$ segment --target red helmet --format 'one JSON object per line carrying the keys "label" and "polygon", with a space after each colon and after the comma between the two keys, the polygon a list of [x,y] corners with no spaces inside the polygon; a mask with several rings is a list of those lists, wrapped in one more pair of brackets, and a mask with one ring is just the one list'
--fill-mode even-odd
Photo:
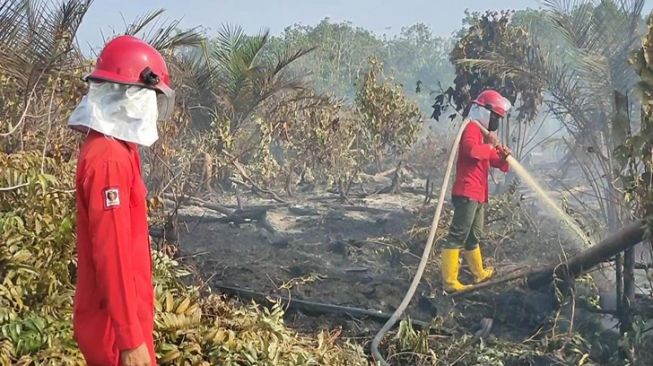
{"label": "red helmet", "polygon": [[170,115],[174,105],[174,91],[170,86],[170,77],[165,60],[157,50],[147,43],[133,36],[123,35],[115,38],[108,42],[100,54],[93,72],[85,76],[83,80],[92,80],[139,86],[156,90],[158,97],[159,119],[165,119]]}
{"label": "red helmet", "polygon": [[486,108],[490,110],[498,115],[502,118],[506,117],[506,112],[512,107],[511,103],[497,91],[490,89],[486,89],[477,96],[473,103]]}

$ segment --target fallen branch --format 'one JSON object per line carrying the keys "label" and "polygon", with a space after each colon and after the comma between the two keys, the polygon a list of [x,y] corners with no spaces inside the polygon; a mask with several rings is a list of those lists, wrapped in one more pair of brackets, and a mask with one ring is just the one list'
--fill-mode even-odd
{"label": "fallen branch", "polygon": [[450,294],[448,295],[452,297],[456,297],[464,295],[475,292],[481,290],[494,287],[510,282],[518,280],[522,280],[529,275],[533,271],[526,270],[524,271],[517,272],[507,276],[501,277],[474,285],[472,285],[463,290]]}
{"label": "fallen branch", "polygon": [[403,179],[402,172],[403,161],[404,160],[400,161],[395,169],[392,180],[390,186],[381,189],[378,193],[383,194],[388,194],[388,193],[392,194],[401,193],[401,183]]}
{"label": "fallen branch", "polygon": [[506,214],[505,216],[497,217],[499,218],[490,219],[486,221],[486,225],[488,225],[492,223],[506,220],[508,217]]}
{"label": "fallen branch", "polygon": [[[267,219],[267,210],[275,208],[278,206],[265,205],[249,207],[242,209],[230,209],[224,206],[209,202],[204,201],[198,198],[186,196],[182,199],[181,203],[189,203],[193,206],[200,207],[215,211],[225,215],[224,217],[202,217],[200,222],[207,223],[217,222],[227,224],[232,223],[238,226],[242,224],[252,222],[256,223],[269,232],[275,233],[276,229],[271,225]],[[164,194],[164,199],[170,199],[168,194]]]}
{"label": "fallen branch", "polygon": [[274,200],[281,203],[289,203],[281,198],[277,194],[272,191],[263,188],[254,183],[253,180],[248,180],[249,184],[239,180],[230,177],[231,182],[239,186],[241,186],[251,190],[252,192],[256,194],[262,198],[266,198],[264,196],[257,193],[262,193],[270,196]]}
{"label": "fallen branch", "polygon": [[522,285],[526,286],[531,289],[537,289],[549,284],[556,278],[574,278],[585,273],[595,266],[601,264],[607,259],[641,242],[644,234],[644,225],[640,222],[636,222],[624,228],[585,250],[571,257],[565,262],[552,264],[531,270],[523,271],[475,285],[470,286],[464,290],[449,295],[454,297],[463,295],[504,284],[508,282],[519,280],[523,281]]}
{"label": "fallen branch", "polygon": [[381,178],[387,177],[389,175],[395,172],[397,168],[393,167],[385,171],[377,172],[376,174],[372,175],[372,177]]}
{"label": "fallen branch", "polygon": [[249,222],[254,221],[263,223],[267,222],[266,218],[267,214],[267,210],[263,209],[253,208],[255,209],[250,209],[236,210],[231,214],[224,217],[216,218],[216,222],[227,223],[232,223],[238,225]]}
{"label": "fallen branch", "polygon": [[[253,188],[257,191],[267,194],[272,197],[275,201],[283,203],[287,203],[287,201],[280,198],[277,194],[272,191],[263,188],[256,184],[246,171],[244,167],[230,154],[226,152],[222,152],[229,158],[232,159],[232,165],[238,170],[240,174],[251,186]],[[234,183],[241,184],[243,182],[234,181]]]}
{"label": "fallen branch", "polygon": [[551,282],[554,277],[569,278],[577,277],[607,259],[641,242],[644,235],[644,225],[640,222],[636,222],[624,228],[585,250],[571,257],[567,262],[548,266],[543,269],[534,271],[527,276],[527,283],[529,288],[539,288]]}
{"label": "fallen branch", "polygon": [[[183,198],[180,204],[189,203],[195,206],[206,208],[211,210],[216,211],[225,215],[229,215],[234,213],[236,211],[215,203],[204,201],[198,198],[188,196]],[[174,197],[170,194],[163,194],[163,197],[173,201],[175,201]]]}
{"label": "fallen branch", "polygon": [[[382,322],[390,318],[390,314],[383,313],[379,311],[316,302],[304,300],[292,299],[284,296],[276,295],[268,295],[241,288],[227,286],[219,284],[213,284],[212,287],[219,290],[223,293],[238,297],[244,300],[253,300],[258,303],[262,304],[267,303],[273,303],[272,298],[282,302],[287,309],[297,311],[301,311],[310,314],[324,314],[345,315],[362,318],[363,317]],[[430,322],[411,319],[412,324],[420,328],[425,328],[429,327]]]}
{"label": "fallen branch", "polygon": [[0,187],[0,192],[5,192],[15,190],[29,185],[29,183],[24,183],[13,186],[7,187]]}
{"label": "fallen branch", "polygon": [[[400,187],[400,191],[403,193],[408,193],[420,196],[424,195],[429,194],[429,193],[426,188],[414,187],[409,186],[407,187]],[[429,197],[432,198],[434,197]]]}
{"label": "fallen branch", "polygon": [[[212,223],[216,222],[225,224],[229,224],[231,223],[237,226],[246,223],[254,222],[258,224],[266,230],[272,233],[277,232],[267,219],[267,213],[268,209],[264,207],[258,207],[246,208],[242,210],[230,210],[219,205],[201,201],[201,200],[189,197],[185,200],[192,202],[194,206],[200,207],[219,212],[226,216],[220,217],[203,217],[199,218],[202,223]],[[197,217],[190,215],[191,219],[196,219]],[[153,236],[159,235],[155,230]]]}

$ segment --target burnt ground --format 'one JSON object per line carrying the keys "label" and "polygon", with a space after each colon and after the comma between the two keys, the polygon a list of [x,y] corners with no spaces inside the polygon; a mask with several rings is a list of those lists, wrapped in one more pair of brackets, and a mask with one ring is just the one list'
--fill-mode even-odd
{"label": "burnt ground", "polygon": [[[202,279],[207,279],[212,290],[240,298],[244,302],[256,301],[261,304],[280,296],[291,299],[294,305],[300,300],[352,307],[391,314],[404,296],[421,256],[436,202],[424,205],[424,180],[415,178],[398,194],[369,194],[390,184],[389,177],[366,176],[364,190],[359,184],[347,202],[342,202],[337,194],[308,188],[283,204],[251,194],[240,195],[239,200],[232,194],[202,198],[233,210],[239,201],[243,210],[266,210],[265,219],[248,222],[229,222],[223,213],[195,205],[184,205],[179,211],[179,254],[185,263],[195,267]],[[439,331],[476,334],[485,318],[492,319],[491,333],[499,339],[515,345],[542,341],[535,336],[554,324],[558,325],[575,316],[574,329],[585,335],[600,335],[599,343],[591,346],[603,355],[592,356],[604,360],[616,346],[615,321],[608,314],[599,319],[592,309],[571,308],[569,302],[557,307],[554,291],[549,288],[538,291],[525,290],[514,282],[455,298],[444,296],[440,287],[439,249],[449,224],[452,206],[446,201],[434,251],[407,313],[411,318],[429,322],[438,314],[445,321]],[[487,214],[486,239],[483,243],[484,257],[498,269],[497,277],[536,266],[558,262],[582,249],[574,238],[570,238],[558,220],[547,215],[537,203],[526,187],[521,188],[507,200],[495,194],[498,203],[489,207]],[[321,329],[342,328],[343,334],[365,345],[385,322],[365,317],[327,313],[291,306],[286,313],[287,324],[301,332],[312,333]],[[596,301],[596,288],[601,294],[598,300],[604,309],[612,310],[610,295],[615,287],[608,267],[601,275],[592,274],[593,283],[577,289],[579,302]],[[572,178],[567,184],[577,195],[589,190],[578,185]],[[462,263],[461,281],[471,283],[471,277]],[[544,176],[537,177],[551,187],[560,179],[549,180]],[[649,281],[642,280],[642,292],[650,292]],[[551,190],[554,199],[560,200],[560,191]]]}
{"label": "burnt ground", "polygon": [[[341,203],[336,195],[324,194],[317,200],[300,202],[291,206],[282,206],[269,209],[266,216],[267,226],[257,222],[240,224],[198,223],[197,216],[181,216],[190,230],[181,230],[180,239],[182,250],[186,253],[206,252],[194,259],[205,275],[212,276],[212,284],[244,288],[265,294],[273,293],[297,299],[390,312],[398,305],[409,283],[411,273],[407,266],[415,267],[419,253],[401,252],[396,242],[383,243],[386,238],[406,238],[416,215],[414,210],[421,205],[423,198],[412,194],[372,196],[364,199],[354,200],[353,204]],[[250,205],[274,204],[258,200],[253,203],[243,203],[244,208]],[[420,318],[428,319],[431,314],[417,313]]]}
{"label": "burnt ground", "polygon": [[[417,182],[399,194],[374,194],[341,202],[335,194],[325,192],[305,194],[288,204],[281,204],[253,196],[241,197],[242,207],[267,207],[266,222],[220,223],[214,220],[222,214],[200,207],[184,207],[179,213],[181,225],[179,241],[183,256],[190,257],[203,278],[209,278],[211,289],[220,292],[220,287],[241,288],[261,294],[373,310],[391,314],[401,301],[410,283],[424,246],[425,232],[416,233],[415,228],[429,226],[435,203],[425,207],[423,189]],[[455,313],[459,322],[473,332],[484,317],[494,318],[493,332],[515,340],[523,340],[533,333],[553,308],[553,294],[502,289],[487,291],[456,300],[442,296],[438,262],[439,252],[436,248],[408,312],[411,318],[429,322],[434,316]],[[341,326],[348,336],[370,337],[384,323],[350,316],[310,313],[303,310],[287,312],[288,323],[302,332]],[[504,271],[515,267],[516,260],[511,245],[503,239],[502,243],[490,243],[488,250]],[[452,207],[447,201],[438,234],[440,238],[446,232]],[[219,197],[215,200],[227,206],[236,204],[232,197]],[[385,185],[386,180],[365,188],[369,192]],[[462,281],[471,282],[468,274],[463,272]],[[529,266],[520,257],[518,266]],[[489,224],[488,232],[501,223]]]}

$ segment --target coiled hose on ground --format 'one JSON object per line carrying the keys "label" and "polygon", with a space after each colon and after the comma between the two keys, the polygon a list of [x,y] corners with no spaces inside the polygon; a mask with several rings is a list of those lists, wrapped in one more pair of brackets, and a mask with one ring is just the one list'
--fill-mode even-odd
{"label": "coiled hose on ground", "polygon": [[[402,301],[390,318],[379,331],[374,338],[371,345],[372,357],[383,366],[389,366],[379,351],[379,345],[388,330],[390,330],[402,315],[410,302],[420,282],[431,252],[439,222],[450,177],[452,168],[463,132],[465,128],[470,121],[465,118],[455,138],[450,152],[447,166],[443,182],[440,191],[435,213],[433,219],[426,244],[419,264],[415,275],[409,288]],[[486,133],[488,132],[483,127],[482,129]]]}

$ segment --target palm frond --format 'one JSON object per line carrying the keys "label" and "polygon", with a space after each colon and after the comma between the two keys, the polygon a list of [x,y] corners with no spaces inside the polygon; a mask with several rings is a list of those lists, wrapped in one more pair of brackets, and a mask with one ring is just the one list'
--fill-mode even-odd
{"label": "palm frond", "polygon": [[572,47],[566,47],[571,62],[570,66],[576,68],[583,79],[587,81],[587,88],[596,92],[617,89],[624,92],[635,83],[636,77],[627,63],[627,58],[630,51],[637,44],[639,27],[641,22],[641,13],[646,0],[634,0],[602,1],[595,7],[591,1],[557,0],[546,0],[545,3],[548,7],[548,17],[554,29],[558,31],[569,43]]}
{"label": "palm frond", "polygon": [[180,24],[181,20],[175,20],[169,21],[165,20],[161,20],[161,16],[164,14],[165,10],[160,9],[149,12],[138,18],[126,28],[125,34],[138,36],[161,52],[172,52],[181,48],[200,46],[204,41],[204,36],[195,28],[187,30],[180,30]]}
{"label": "palm frond", "polygon": [[524,69],[522,65],[517,65],[511,64],[500,58],[490,58],[486,59],[460,59],[455,61],[456,64],[463,65],[490,73],[498,75],[501,77],[512,76],[519,76],[532,78],[533,76],[528,70]]}
{"label": "palm frond", "polygon": [[582,79],[577,71],[564,64],[560,64],[554,55],[535,45],[529,52],[526,64],[512,64],[499,55],[489,53],[487,59],[461,59],[456,62],[476,68],[483,71],[505,76],[517,76],[522,79],[529,80],[533,83],[544,85],[546,90],[550,93],[551,97],[547,104],[555,116],[561,118],[572,115],[580,126],[588,125],[591,121],[589,117],[595,105],[591,103],[592,99],[588,98]]}
{"label": "palm frond", "polygon": [[232,25],[228,23],[222,25],[214,41],[216,43],[217,49],[230,51],[238,48],[242,41],[246,36],[246,35],[242,27],[236,25]]}
{"label": "palm frond", "polygon": [[285,49],[283,52],[275,53],[278,61],[272,74],[277,74],[281,72],[294,62],[307,55],[311,53],[317,49],[317,47],[312,47],[307,49],[300,49],[296,51],[290,51],[289,49]]}
{"label": "palm frond", "polygon": [[221,65],[226,68],[243,71],[256,68],[257,63],[263,60],[259,60],[262,51],[269,41],[269,31],[263,31],[254,36],[247,36],[241,27],[225,25],[218,33],[218,36],[215,41],[215,46],[211,55],[214,62]]}
{"label": "palm frond", "polygon": [[269,31],[262,31],[252,36],[246,35],[242,28],[236,26],[224,25],[218,32],[216,39],[211,44],[212,48],[208,55],[209,65],[213,75],[213,91],[216,102],[222,110],[226,111],[233,123],[233,128],[238,128],[244,120],[266,100],[280,93],[287,91],[301,89],[304,84],[299,78],[292,78],[286,71],[290,65],[314,50],[304,49],[296,50],[284,49],[280,51],[266,52],[271,48]]}
{"label": "palm frond", "polygon": [[203,44],[198,47],[186,49],[182,50],[176,54],[174,66],[178,68],[177,73],[179,75],[186,79],[192,79],[194,87],[199,90],[205,90],[210,87],[214,76],[213,71],[209,64],[208,59],[206,45]]}
{"label": "palm frond", "polygon": [[24,27],[24,19],[26,15],[25,7],[29,4],[25,1],[5,1],[0,4],[0,44],[3,47],[10,48],[18,42],[23,34],[25,34]]}
{"label": "palm frond", "polygon": [[577,48],[582,49],[590,45],[593,39],[592,33],[591,12],[593,6],[591,2],[580,0],[544,0],[543,2],[548,11],[547,16],[551,24],[564,38],[568,42]]}
{"label": "palm frond", "polygon": [[131,35],[135,35],[143,31],[145,31],[146,27],[152,23],[156,22],[159,16],[160,16],[166,11],[163,9],[158,9],[149,12],[135,19],[133,23],[127,26],[125,34]]}
{"label": "palm frond", "polygon": [[269,32],[262,32],[255,36],[246,36],[241,27],[225,25],[219,32],[213,50],[210,54],[210,61],[219,76],[218,84],[224,91],[223,99],[228,99],[233,106],[246,95],[250,95],[257,76],[263,73],[265,64],[259,60],[262,51],[269,40]]}
{"label": "palm frond", "polygon": [[232,63],[232,56],[241,47],[242,43],[246,36],[241,26],[233,26],[226,24],[219,29],[217,37],[213,41],[213,47],[210,54],[212,60],[215,64],[222,65],[227,65]]}
{"label": "palm frond", "polygon": [[93,0],[68,0],[55,5],[49,1],[25,0],[4,1],[0,8],[0,67],[7,74],[11,76],[24,87],[52,71],[62,70],[80,65],[81,55],[75,48],[75,36],[83,18],[91,4]]}

